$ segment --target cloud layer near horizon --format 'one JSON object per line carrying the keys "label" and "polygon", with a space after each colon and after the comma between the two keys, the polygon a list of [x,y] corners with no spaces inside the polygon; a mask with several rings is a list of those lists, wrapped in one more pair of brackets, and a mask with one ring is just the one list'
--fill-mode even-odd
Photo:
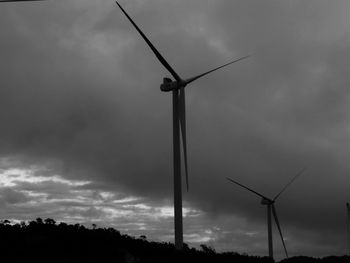
{"label": "cloud layer near horizon", "polygon": [[[214,247],[228,249],[229,244],[243,252],[264,253],[265,209],[260,206],[258,198],[226,181],[224,177],[232,177],[266,195],[273,197],[305,165],[309,169],[278,199],[277,208],[291,254],[319,254],[345,253],[345,202],[349,200],[349,131],[350,116],[349,63],[350,19],[347,13],[350,7],[347,1],[247,1],[171,1],[150,0],[121,2],[181,76],[190,77],[240,56],[253,53],[253,57],[198,81],[187,88],[187,104],[190,192],[184,196],[188,206],[203,213],[202,221],[188,222],[191,229],[202,223],[217,225],[222,230],[213,243]],[[46,177],[57,173],[66,180],[91,181],[98,190],[125,194],[148,200],[154,207],[172,198],[171,95],[159,92],[159,85],[163,77],[168,75],[112,1],[75,1],[11,4],[2,4],[0,10],[1,49],[0,110],[0,154],[4,159],[1,169],[38,167],[47,168]],[[229,224],[225,221],[233,217],[245,221],[248,226],[243,232],[262,231],[261,238],[256,238],[257,246],[236,236],[245,223]],[[25,196],[15,196],[10,188],[2,191],[5,202],[26,202]]]}

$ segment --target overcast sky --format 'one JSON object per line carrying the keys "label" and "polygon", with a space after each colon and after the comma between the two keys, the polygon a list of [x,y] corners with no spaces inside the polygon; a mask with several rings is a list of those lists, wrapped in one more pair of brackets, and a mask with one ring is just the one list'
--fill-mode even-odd
{"label": "overcast sky", "polygon": [[[206,243],[220,251],[235,251],[258,255],[267,255],[266,207],[262,206],[258,197],[228,182],[224,177],[231,177],[270,197],[274,197],[304,166],[308,168],[275,203],[290,255],[340,255],[347,252],[346,220],[345,202],[350,201],[350,16],[350,2],[346,0],[215,0],[120,0],[122,4],[181,77],[188,78],[247,54],[254,56],[197,81],[186,88],[190,193],[184,193],[184,240],[191,245]],[[137,236],[144,234],[151,240],[173,241],[172,178],[172,119],[171,94],[161,92],[159,86],[163,78],[169,75],[112,0],[53,0],[45,2],[21,3],[1,3],[0,8],[0,210],[0,219],[31,220],[39,217],[98,226],[112,226],[125,233]],[[280,258],[283,254],[280,240],[274,227],[275,252]]]}

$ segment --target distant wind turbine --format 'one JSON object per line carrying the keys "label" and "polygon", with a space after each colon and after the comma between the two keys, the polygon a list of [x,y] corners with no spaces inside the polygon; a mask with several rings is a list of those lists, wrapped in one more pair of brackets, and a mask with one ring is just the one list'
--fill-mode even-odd
{"label": "distant wind turbine", "polygon": [[189,188],[188,173],[187,154],[186,131],[185,97],[185,87],[192,82],[204,76],[217,70],[239,61],[247,58],[250,56],[245,56],[206,72],[188,79],[182,79],[168,63],[136,24],[117,1],[116,2],[121,10],[132,24],[153,52],[162,65],[168,70],[175,80],[165,77],[162,84],[160,86],[161,91],[166,92],[172,91],[173,115],[173,158],[174,180],[174,204],[175,226],[175,247],[181,250],[183,247],[183,235],[182,212],[182,199],[181,166],[180,139],[180,131],[182,136],[183,149],[187,192]]}
{"label": "distant wind turbine", "polygon": [[301,175],[306,169],[307,168],[304,168],[287,184],[285,186],[273,199],[271,199],[257,192],[230,178],[225,178],[228,180],[235,184],[236,184],[257,195],[261,197],[261,204],[263,205],[267,205],[267,212],[268,234],[268,241],[269,257],[273,259],[273,251],[272,232],[271,211],[272,213],[279,232],[284,249],[287,258],[288,258],[288,254],[282,233],[277,214],[276,209],[274,204],[277,199],[287,188],[289,186],[293,183],[295,179]]}

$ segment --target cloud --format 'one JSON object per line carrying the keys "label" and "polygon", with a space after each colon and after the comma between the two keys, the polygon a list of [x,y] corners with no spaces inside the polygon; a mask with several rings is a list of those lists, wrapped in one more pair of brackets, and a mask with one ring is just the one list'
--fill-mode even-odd
{"label": "cloud", "polygon": [[[191,210],[201,211],[200,223],[189,220],[191,226],[187,233],[189,240],[209,240],[222,249],[228,239],[239,249],[261,254],[264,250],[265,212],[256,197],[225,181],[225,177],[230,176],[266,195],[273,196],[305,165],[309,169],[281,196],[277,204],[281,222],[296,251],[327,251],[340,253],[346,249],[339,241],[343,234],[345,203],[348,199],[349,150],[346,146],[349,139],[349,84],[347,55],[349,51],[348,3],[340,1],[331,4],[327,1],[295,1],[291,2],[267,1],[164,1],[151,0],[122,3],[132,16],[181,76],[189,77],[224,63],[231,59],[254,52],[252,57],[198,81],[187,88],[187,106],[190,191],[183,196]],[[46,216],[81,221],[85,218],[94,218],[112,224],[107,218],[114,214],[108,208],[96,208],[94,201],[111,205],[110,200],[100,193],[121,194],[118,200],[131,197],[140,198],[147,207],[131,207],[118,213],[134,210],[123,223],[130,231],[130,224],[142,228],[157,229],[153,237],[171,237],[171,218],[164,219],[163,230],[137,219],[136,214],[161,213],[156,207],[171,206],[172,192],[172,142],[171,97],[159,91],[159,85],[166,72],[114,3],[103,1],[73,1],[52,3],[0,6],[1,49],[0,134],[1,174],[13,168],[33,171],[33,177],[48,179],[34,183],[22,179],[14,186],[3,186],[1,194],[9,216],[23,220],[47,211]],[[240,224],[240,229],[221,218],[244,218],[247,225]],[[90,182],[84,185],[72,185],[67,182]],[[223,230],[216,237],[215,223]],[[204,230],[195,230],[198,223]],[[309,247],[302,241],[308,239]]]}

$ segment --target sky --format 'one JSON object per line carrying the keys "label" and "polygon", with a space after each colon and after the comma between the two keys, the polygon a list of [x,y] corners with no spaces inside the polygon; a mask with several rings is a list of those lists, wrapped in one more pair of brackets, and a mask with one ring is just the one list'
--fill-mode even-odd
{"label": "sky", "polygon": [[[350,200],[350,114],[350,32],[349,1],[345,0],[262,0],[120,0],[123,6],[181,77],[188,78],[242,56],[253,54],[250,58],[227,67],[195,82],[186,88],[187,132],[190,190],[184,193],[184,241],[192,246],[207,244],[219,251],[234,251],[256,255],[267,255],[266,207],[262,206],[259,197],[225,180],[230,177],[272,198],[305,166],[307,170],[276,200],[276,207],[289,254],[315,256],[347,254],[346,215],[345,203]],[[149,240],[173,242],[172,112],[171,93],[160,92],[159,85],[169,75],[112,0],[51,0],[46,2],[18,3],[1,3],[0,8],[0,218],[16,221],[50,217],[58,221],[103,227],[114,227],[123,233],[135,236],[146,235]],[[283,258],[283,247],[274,226],[274,244],[276,257]]]}

